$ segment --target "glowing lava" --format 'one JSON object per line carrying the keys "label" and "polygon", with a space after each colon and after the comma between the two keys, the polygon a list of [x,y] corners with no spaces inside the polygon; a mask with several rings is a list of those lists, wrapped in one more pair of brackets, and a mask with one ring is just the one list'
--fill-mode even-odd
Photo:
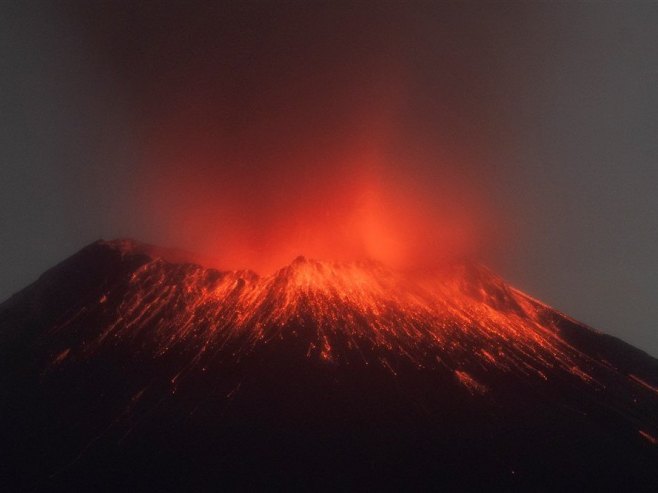
{"label": "glowing lava", "polygon": [[[599,380],[601,370],[611,370],[574,347],[561,336],[560,324],[570,319],[513,288],[482,266],[461,263],[422,277],[396,272],[375,261],[345,262],[323,262],[300,257],[271,275],[261,276],[247,270],[223,272],[189,263],[171,263],[161,253],[129,241],[100,242],[93,247],[112,250],[127,258],[151,255],[132,274],[124,290],[109,289],[56,327],[57,333],[81,331],[80,320],[90,316],[109,321],[95,334],[78,333],[76,347],[62,347],[52,356],[55,366],[67,359],[89,357],[109,344],[127,343],[131,347],[139,347],[154,359],[172,353],[185,355],[186,364],[172,372],[172,382],[203,368],[210,358],[239,360],[264,345],[287,340],[302,344],[306,357],[346,365],[381,365],[394,375],[402,359],[418,368],[446,370],[471,393],[485,394],[490,375],[502,373],[542,380],[552,377],[575,379],[589,386],[606,387]],[[638,387],[647,388],[647,384],[632,376],[628,379]]]}
{"label": "glowing lava", "polygon": [[[419,485],[445,482],[459,490],[475,471],[478,490],[487,489],[492,475],[504,484],[518,487],[517,478],[529,477],[532,485],[556,481],[608,485],[623,469],[653,487],[658,429],[658,361],[623,342],[596,332],[515,289],[481,265],[461,262],[420,273],[393,269],[379,261],[320,261],[301,257],[265,276],[246,270],[221,271],[185,261],[184,255],[128,241],[99,241],[87,247],[44,274],[39,280],[0,306],[2,388],[10,415],[3,431],[19,453],[14,459],[26,482],[77,484],[79,477],[96,479],[111,464],[119,464],[127,485],[138,479],[148,484],[203,478],[210,492],[228,481],[238,489],[258,474],[266,491],[283,466],[286,478],[308,477],[313,485],[320,471],[349,471],[346,490],[374,460],[381,464],[371,471],[373,483],[381,484],[381,470],[392,468],[406,483],[416,477]],[[623,463],[602,480],[598,474],[621,459]],[[52,450],[42,468],[43,450]],[[200,465],[190,476],[187,464]],[[27,439],[40,429],[34,444]]]}

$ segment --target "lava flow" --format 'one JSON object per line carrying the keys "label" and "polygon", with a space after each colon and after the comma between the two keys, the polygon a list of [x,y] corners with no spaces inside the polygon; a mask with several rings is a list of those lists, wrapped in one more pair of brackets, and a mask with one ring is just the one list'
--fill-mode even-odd
{"label": "lava flow", "polygon": [[[143,490],[189,486],[267,489],[299,482],[312,488],[319,476],[335,487],[392,487],[379,468],[389,471],[397,486],[486,487],[492,478],[505,487],[572,486],[576,478],[602,486],[630,484],[632,489],[658,485],[652,465],[658,458],[658,362],[639,350],[585,326],[513,288],[482,265],[460,262],[421,274],[396,270],[376,261],[334,262],[300,258],[266,276],[247,270],[220,271],[185,260],[185,255],[124,240],[95,242],[44,274],[38,281],[0,305],[2,400],[7,417],[2,431],[17,452],[12,463],[21,485],[87,489],[102,476],[115,488],[127,483]],[[40,430],[39,438],[24,440],[34,428]]]}
{"label": "lava flow", "polygon": [[[67,332],[78,344],[59,348],[52,360],[56,366],[68,359],[91,357],[105,345],[125,343],[129,347],[138,347],[151,358],[161,358],[170,353],[185,354],[188,361],[171,376],[177,383],[218,357],[236,361],[261,346],[288,339],[304,343],[306,357],[344,365],[380,365],[396,375],[396,361],[405,360],[420,368],[449,370],[468,391],[485,392],[491,372],[548,380],[550,374],[573,378],[592,386],[606,388],[596,377],[602,365],[570,344],[561,335],[560,324],[569,319],[510,286],[482,265],[458,264],[421,278],[396,272],[376,261],[328,262],[298,257],[289,265],[266,277],[247,270],[223,272],[189,263],[172,263],[152,251],[151,257],[132,272],[124,290],[110,286],[52,328],[51,338]],[[132,241],[100,242],[93,247],[107,249],[130,259],[150,251]],[[95,333],[88,333],[80,320],[92,317],[107,321]],[[226,347],[234,348],[229,353],[221,350]]]}

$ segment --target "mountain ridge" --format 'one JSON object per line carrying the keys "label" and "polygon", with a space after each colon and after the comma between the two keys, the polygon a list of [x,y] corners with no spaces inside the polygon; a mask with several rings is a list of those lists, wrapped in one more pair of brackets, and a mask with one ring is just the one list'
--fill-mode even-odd
{"label": "mountain ridge", "polygon": [[[224,271],[165,259],[163,250],[126,240],[100,241],[89,245],[42,275],[37,281],[0,305],[0,363],[7,442],[19,448],[13,466],[21,483],[60,489],[93,484],[99,476],[115,485],[118,478],[149,490],[148,484],[188,486],[162,470],[195,470],[204,453],[221,465],[203,489],[218,481],[231,489],[251,485],[260,490],[270,481],[283,486],[298,480],[309,488],[325,466],[336,472],[336,478],[321,476],[332,486],[454,486],[484,487],[494,478],[505,488],[538,487],[557,474],[559,486],[573,486],[579,481],[651,489],[658,481],[648,465],[658,460],[658,361],[631,346],[583,325],[514,288],[484,266],[463,264],[434,275],[414,276],[394,271],[375,261],[327,262],[299,257],[271,275],[261,276],[248,270]],[[165,482],[146,470],[154,459]],[[36,427],[42,434],[29,444],[23,437]],[[116,460],[119,473],[111,474],[103,464]],[[472,460],[447,459],[454,449]],[[382,483],[382,466],[395,475]],[[187,460],[175,451],[180,447],[191,451]],[[253,468],[233,463],[238,456]],[[131,460],[146,468],[134,472]],[[528,454],[542,457],[536,464]],[[620,459],[614,448],[628,456]]]}

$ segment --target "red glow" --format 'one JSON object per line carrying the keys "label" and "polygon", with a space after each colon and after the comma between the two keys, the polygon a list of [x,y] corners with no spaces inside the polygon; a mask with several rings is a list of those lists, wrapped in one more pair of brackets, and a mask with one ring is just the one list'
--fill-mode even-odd
{"label": "red glow", "polygon": [[158,242],[165,238],[166,242],[202,254],[211,264],[225,268],[248,268],[268,273],[299,255],[333,260],[376,259],[398,268],[429,264],[445,258],[473,253],[479,235],[487,223],[471,192],[454,182],[432,187],[421,187],[419,183],[391,171],[394,167],[379,152],[361,151],[308,160],[308,167],[276,163],[268,167],[267,163],[249,172],[226,170],[202,158],[188,157],[195,160],[195,165],[185,169],[166,165],[158,168],[158,173],[146,176],[144,206],[158,228]]}
{"label": "red glow", "polygon": [[[133,272],[126,292],[110,293],[100,307],[110,304],[117,307],[118,316],[90,339],[85,340],[83,352],[90,355],[107,343],[147,336],[152,357],[160,357],[181,347],[192,351],[192,361],[185,372],[202,365],[204,356],[237,340],[243,341],[230,357],[239,358],[272,341],[300,337],[299,331],[306,330],[306,357],[339,364],[379,364],[394,375],[397,371],[394,358],[406,358],[419,368],[447,368],[465,389],[473,395],[486,395],[490,390],[473,371],[480,368],[502,372],[518,372],[544,381],[557,370],[587,385],[604,388],[590,372],[593,361],[563,340],[557,327],[544,319],[550,309],[508,286],[484,267],[460,264],[440,273],[435,272],[421,280],[417,276],[394,271],[377,262],[324,262],[300,258],[270,275],[262,276],[246,271],[219,272],[196,265],[169,263],[151,251],[152,259]],[[109,242],[107,246],[118,249],[125,255],[141,253],[145,247],[128,242]],[[59,365],[73,353],[67,348],[53,355],[52,364]],[[365,358],[369,348],[386,349],[375,361]],[[171,377],[172,391],[176,388],[181,372]],[[74,315],[57,330],[63,330],[78,317]],[[314,321],[305,329],[304,319]]]}
{"label": "red glow", "polygon": [[267,274],[299,255],[332,260],[377,259],[395,267],[414,267],[472,253],[484,236],[491,245],[488,229],[495,222],[481,194],[481,184],[472,172],[475,163],[453,141],[437,152],[438,143],[415,136],[404,119],[407,95],[404,65],[396,59],[375,60],[357,74],[342,58],[326,62],[326,77],[312,83],[316,92],[304,94],[302,102],[287,74],[268,82],[268,92],[250,95],[243,113],[232,104],[207,107],[204,95],[216,93],[216,88],[207,88],[191,94],[171,87],[171,103],[156,112],[158,126],[145,128],[143,161],[139,171],[136,207],[147,225],[139,228],[139,236],[157,244],[173,245],[202,254],[214,265],[223,268],[250,268]]}

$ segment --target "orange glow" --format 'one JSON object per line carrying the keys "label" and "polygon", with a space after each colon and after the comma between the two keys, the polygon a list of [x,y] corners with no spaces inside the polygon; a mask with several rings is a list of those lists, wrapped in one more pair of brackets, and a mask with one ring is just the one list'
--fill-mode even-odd
{"label": "orange glow", "polygon": [[[107,243],[127,255],[148,253],[152,258],[133,273],[128,290],[117,297],[112,291],[103,295],[104,303],[94,303],[102,310],[114,305],[120,315],[80,347],[84,354],[91,354],[104,345],[146,337],[153,340],[149,350],[156,359],[172,351],[193,351],[192,362],[172,376],[172,393],[187,372],[205,368],[204,358],[228,344],[241,341],[231,356],[239,359],[262,345],[278,340],[303,337],[306,357],[334,364],[378,364],[396,376],[400,357],[420,368],[439,367],[450,370],[469,394],[485,394],[489,391],[480,371],[522,374],[544,382],[557,371],[585,385],[603,388],[591,371],[597,363],[561,339],[558,327],[544,317],[548,308],[510,287],[484,267],[461,264],[420,277],[390,269],[375,261],[343,262],[322,262],[301,257],[270,275],[262,276],[243,270],[222,272],[192,264],[170,263],[156,251],[124,241]],[[69,347],[53,356],[53,364],[59,364],[75,353]],[[374,362],[367,354],[373,348],[383,349]]]}
{"label": "orange glow", "polygon": [[645,388],[657,394],[658,394],[658,387],[656,387],[652,385],[640,378],[635,375],[631,374],[629,376],[630,379],[639,384]]}
{"label": "orange glow", "polygon": [[[350,85],[345,95],[336,87],[336,113],[306,104],[303,119],[262,96],[258,119],[244,123],[211,119],[199,122],[199,115],[164,111],[160,126],[145,130],[144,152],[137,176],[135,208],[145,221],[138,234],[154,243],[172,245],[199,253],[218,268],[248,268],[268,274],[298,255],[340,261],[376,259],[398,268],[427,266],[443,260],[472,254],[482,242],[492,245],[491,231],[501,229],[482,195],[484,177],[472,172],[475,159],[449,146],[439,152],[420,150],[403,121],[406,97],[404,70],[389,58],[357,84]],[[177,106],[199,108],[204,104],[187,93]],[[294,104],[295,95],[286,93]]]}
{"label": "orange glow", "polygon": [[310,170],[296,169],[301,175],[291,176],[291,170],[275,168],[276,174],[267,180],[258,175],[251,183],[243,177],[201,176],[172,175],[150,176],[143,206],[159,229],[156,236],[187,250],[198,252],[211,264],[221,268],[249,268],[268,274],[298,255],[341,261],[375,259],[397,268],[431,265],[443,260],[472,254],[492,221],[465,187],[423,187],[416,181],[400,177],[378,152],[361,152],[336,158],[338,163],[316,165]]}

